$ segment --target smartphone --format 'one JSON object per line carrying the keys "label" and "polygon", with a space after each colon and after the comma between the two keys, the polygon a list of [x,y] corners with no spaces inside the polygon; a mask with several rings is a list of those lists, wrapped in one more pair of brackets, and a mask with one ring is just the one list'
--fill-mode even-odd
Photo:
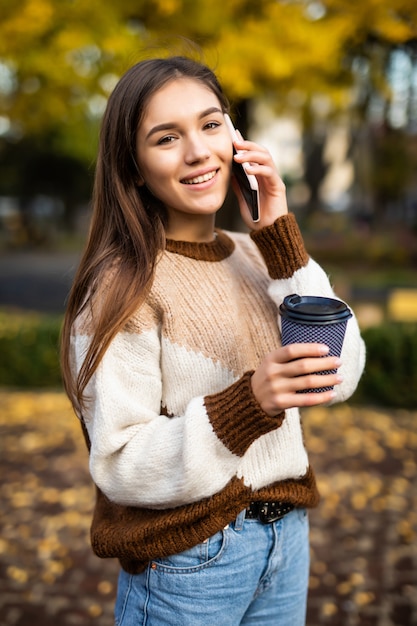
{"label": "smartphone", "polygon": [[[253,222],[258,222],[260,218],[260,208],[258,183],[255,176],[247,173],[245,167],[248,163],[237,163],[233,158],[232,170],[237,180],[238,184],[250,211]],[[233,141],[235,141],[239,139],[230,117],[228,114],[224,114],[225,121]],[[238,153],[235,148],[233,147],[234,154]]]}

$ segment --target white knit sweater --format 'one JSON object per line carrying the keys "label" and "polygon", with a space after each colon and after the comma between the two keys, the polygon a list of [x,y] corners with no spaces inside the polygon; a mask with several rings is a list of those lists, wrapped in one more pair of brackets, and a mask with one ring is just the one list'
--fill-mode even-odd
{"label": "white knit sweater", "polygon": [[[207,517],[214,495],[232,493],[237,511],[262,493],[271,497],[276,493],[297,505],[312,506],[318,501],[303,439],[299,411],[294,408],[273,419],[264,413],[251,392],[250,375],[266,354],[280,346],[278,308],[284,297],[290,293],[335,297],[326,274],[306,253],[294,216],[290,214],[277,220],[274,225],[253,235],[219,232],[212,244],[169,242],[157,265],[155,277],[148,297],[123,330],[113,340],[88,387],[87,394],[91,399],[83,416],[91,443],[90,470],[95,483],[112,504],[157,511],[180,510],[197,522],[196,505],[203,508]],[[342,384],[336,386],[336,402],[347,399],[355,389],[364,367],[365,349],[354,317],[348,321],[342,355]],[[92,317],[85,314],[75,325],[73,340],[73,357],[76,370],[80,368],[90,340]],[[304,493],[297,489],[297,483],[304,484]]]}

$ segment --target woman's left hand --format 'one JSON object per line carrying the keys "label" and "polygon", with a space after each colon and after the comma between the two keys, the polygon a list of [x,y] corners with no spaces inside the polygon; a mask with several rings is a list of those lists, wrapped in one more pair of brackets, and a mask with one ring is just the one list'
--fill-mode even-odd
{"label": "woman's left hand", "polygon": [[244,140],[239,140],[234,143],[237,153],[234,157],[237,162],[242,163],[247,163],[247,173],[255,176],[258,182],[260,202],[260,220],[256,223],[252,221],[250,213],[236,180],[232,176],[232,187],[237,196],[243,221],[252,230],[257,230],[270,225],[279,217],[288,213],[285,185],[279,175],[271,155],[268,150],[253,142]]}

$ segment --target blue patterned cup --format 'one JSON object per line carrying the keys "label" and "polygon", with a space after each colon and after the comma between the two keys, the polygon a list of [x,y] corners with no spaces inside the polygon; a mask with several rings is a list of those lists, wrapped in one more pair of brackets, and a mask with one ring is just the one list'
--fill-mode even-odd
{"label": "blue patterned cup", "polygon": [[[283,346],[294,343],[309,343],[314,342],[326,344],[329,348],[329,356],[340,357],[348,320],[353,314],[344,302],[336,299],[314,296],[300,296],[295,293],[286,297],[280,307],[282,342]],[[323,387],[302,391],[302,393],[327,391],[334,387]],[[317,373],[324,374],[336,373],[338,370],[326,370]]]}

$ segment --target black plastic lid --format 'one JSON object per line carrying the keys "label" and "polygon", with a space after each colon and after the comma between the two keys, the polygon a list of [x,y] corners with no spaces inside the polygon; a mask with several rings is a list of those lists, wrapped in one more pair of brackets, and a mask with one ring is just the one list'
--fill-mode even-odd
{"label": "black plastic lid", "polygon": [[301,296],[293,294],[286,297],[280,307],[280,314],[287,319],[306,324],[317,324],[321,325],[334,323],[344,321],[353,316],[348,306],[343,302],[339,300],[325,297],[313,296]]}

